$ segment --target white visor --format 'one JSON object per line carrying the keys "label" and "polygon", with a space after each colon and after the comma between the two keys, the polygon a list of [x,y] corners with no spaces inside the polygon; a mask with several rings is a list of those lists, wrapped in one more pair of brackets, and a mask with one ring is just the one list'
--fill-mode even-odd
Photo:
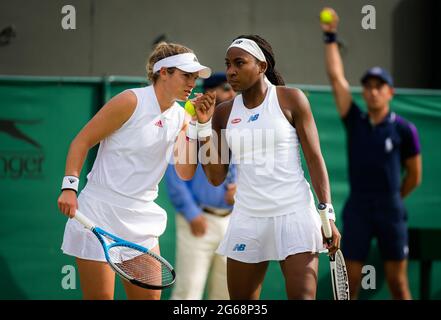
{"label": "white visor", "polygon": [[194,73],[197,72],[199,73],[199,77],[205,79],[210,77],[211,73],[211,69],[207,67],[200,64],[195,54],[191,53],[182,53],[184,54],[179,54],[167,57],[156,62],[153,67],[153,72],[155,73],[164,67],[168,68],[174,67],[186,72]]}
{"label": "white visor", "polygon": [[260,61],[266,62],[266,59],[264,54],[261,49],[257,44],[255,41],[248,39],[244,38],[240,38],[235,40],[234,40],[232,44],[229,46],[227,50],[233,47],[236,47],[241,49],[247,52],[255,57]]}

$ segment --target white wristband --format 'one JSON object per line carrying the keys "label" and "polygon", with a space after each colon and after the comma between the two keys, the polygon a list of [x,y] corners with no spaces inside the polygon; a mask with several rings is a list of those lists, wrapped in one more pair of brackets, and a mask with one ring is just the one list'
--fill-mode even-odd
{"label": "white wristband", "polygon": [[75,176],[66,176],[63,178],[61,190],[72,190],[78,193],[79,182],[79,178]]}
{"label": "white wristband", "polygon": [[335,212],[332,204],[330,203],[325,203],[327,212],[327,215],[328,219],[333,220],[335,223],[336,219]]}
{"label": "white wristband", "polygon": [[197,124],[197,128],[198,138],[203,138],[210,137],[212,134],[212,128],[211,119],[205,123],[202,124],[198,122]]}
{"label": "white wristband", "polygon": [[196,123],[195,121],[190,121],[188,124],[186,131],[186,137],[190,140],[197,140],[198,136],[198,133]]}

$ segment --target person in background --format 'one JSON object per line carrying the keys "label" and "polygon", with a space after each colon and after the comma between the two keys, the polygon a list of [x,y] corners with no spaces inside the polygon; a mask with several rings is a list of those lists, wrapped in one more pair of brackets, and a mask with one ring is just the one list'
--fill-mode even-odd
{"label": "person in background", "polygon": [[[189,181],[184,181],[179,178],[171,164],[166,171],[166,184],[170,199],[177,212],[176,219],[177,236],[176,273],[176,283],[170,299],[177,300],[198,300],[202,299],[206,283],[208,279],[208,299],[215,300],[225,300],[229,299],[226,276],[226,258],[216,254],[215,251],[224,235],[228,225],[236,188],[235,182],[235,168],[231,165],[228,177],[222,185],[215,187],[209,183],[200,164],[197,169],[193,179]],[[234,98],[235,93],[227,82],[226,75],[222,73],[215,73],[209,79],[204,79],[203,88],[206,93],[216,91],[216,105]]]}
{"label": "person in background", "polygon": [[336,39],[337,28],[339,19],[335,11],[330,8],[326,8],[332,15],[332,22],[321,25],[324,32],[326,70],[332,86],[338,112],[346,130],[348,153],[350,194],[343,212],[343,235],[342,247],[348,271],[351,299],[357,298],[361,280],[363,264],[367,259],[372,238],[376,237],[384,264],[386,279],[394,299],[411,299],[407,275],[408,240],[407,215],[403,201],[422,181],[422,164],[419,141],[416,127],[411,123],[390,110],[390,105],[394,92],[392,78],[387,71],[379,67],[370,68],[361,78],[363,89],[362,94],[367,106],[367,112],[362,111],[352,97],[348,81],[345,77],[343,65]]}

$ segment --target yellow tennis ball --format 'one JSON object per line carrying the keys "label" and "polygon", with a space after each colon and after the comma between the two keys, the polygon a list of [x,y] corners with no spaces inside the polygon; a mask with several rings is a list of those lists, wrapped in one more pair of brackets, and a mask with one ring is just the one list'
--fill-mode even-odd
{"label": "yellow tennis ball", "polygon": [[192,117],[196,115],[195,107],[194,106],[191,102],[190,100],[189,100],[185,103],[184,108]]}
{"label": "yellow tennis ball", "polygon": [[326,9],[325,9],[321,11],[320,15],[320,19],[322,23],[327,24],[332,23],[333,19],[333,15],[331,11]]}

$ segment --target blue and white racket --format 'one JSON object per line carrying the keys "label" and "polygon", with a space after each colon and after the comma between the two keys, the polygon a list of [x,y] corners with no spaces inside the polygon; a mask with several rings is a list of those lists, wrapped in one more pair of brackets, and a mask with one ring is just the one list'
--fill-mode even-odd
{"label": "blue and white racket", "polygon": [[115,272],[124,279],[138,286],[145,288],[158,290],[169,287],[175,283],[175,272],[172,266],[162,257],[150,251],[146,248],[117,237],[98,227],[86,217],[81,212],[77,210],[74,218],[78,221],[85,227],[94,233],[102,245],[106,260]]}
{"label": "blue and white racket", "polygon": [[[335,252],[335,254],[329,254],[331,276],[333,292],[334,300],[350,300],[348,275],[345,262],[344,257],[340,249]],[[326,240],[328,244],[332,244],[332,231],[326,209],[326,204],[322,203],[318,204],[318,209],[322,223],[323,231]]]}

